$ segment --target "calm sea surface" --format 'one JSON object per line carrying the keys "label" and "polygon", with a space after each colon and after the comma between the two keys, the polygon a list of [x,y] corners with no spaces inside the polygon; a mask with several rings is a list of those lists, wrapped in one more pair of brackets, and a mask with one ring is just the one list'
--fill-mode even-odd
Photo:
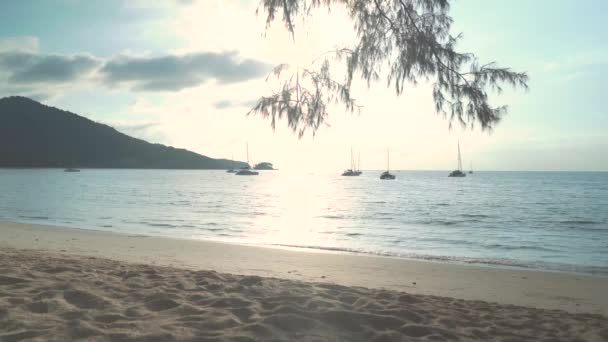
{"label": "calm sea surface", "polygon": [[240,177],[220,171],[118,170],[84,170],[79,173],[67,173],[56,169],[24,170],[0,169],[0,221],[44,224],[152,235],[337,251],[366,253],[402,257],[581,272],[608,275],[608,173],[479,172],[462,179],[448,178],[447,172],[397,171],[396,181],[379,181],[379,172],[367,171],[360,177],[342,177],[338,174],[293,174],[286,171],[263,172],[257,177]]}

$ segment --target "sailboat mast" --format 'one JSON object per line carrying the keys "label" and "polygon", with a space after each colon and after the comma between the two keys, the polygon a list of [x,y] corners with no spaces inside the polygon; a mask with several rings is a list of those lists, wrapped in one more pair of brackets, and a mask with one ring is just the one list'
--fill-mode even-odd
{"label": "sailboat mast", "polygon": [[249,156],[248,147],[248,143],[247,141],[246,146],[247,162],[248,166],[249,164]]}
{"label": "sailboat mast", "polygon": [[351,170],[355,170],[354,165],[353,150],[351,146],[350,162],[350,166]]}
{"label": "sailboat mast", "polygon": [[358,158],[357,167],[357,171],[360,171],[360,152],[358,152]]}
{"label": "sailboat mast", "polygon": [[459,141],[458,143],[458,170],[462,170],[461,151],[460,153]]}
{"label": "sailboat mast", "polygon": [[387,173],[390,169],[390,160],[389,151],[387,148]]}

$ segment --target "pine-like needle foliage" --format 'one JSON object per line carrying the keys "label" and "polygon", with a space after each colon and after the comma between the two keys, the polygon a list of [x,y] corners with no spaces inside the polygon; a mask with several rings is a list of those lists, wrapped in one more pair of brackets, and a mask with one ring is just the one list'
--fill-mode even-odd
{"label": "pine-like needle foliage", "polygon": [[[387,86],[395,89],[397,95],[401,95],[406,84],[417,84],[420,80],[432,82],[435,110],[448,119],[450,126],[455,122],[472,127],[477,123],[485,130],[491,130],[506,112],[507,106],[494,107],[488,103],[488,91],[501,92],[504,84],[527,89],[528,77],[526,73],[515,72],[508,68],[497,66],[494,62],[481,65],[474,54],[458,52],[454,49],[461,35],[451,36],[450,31],[453,20],[449,15],[449,0],[261,0],[260,7],[266,14],[267,27],[280,15],[286,27],[295,38],[294,19],[311,15],[311,11],[317,8],[343,4],[352,20],[358,41],[354,46],[337,49],[331,53],[333,60],[345,64],[345,78],[341,81],[335,81],[330,74],[330,61],[326,54],[321,63],[313,63],[310,69],[298,67],[293,74],[282,82],[280,90],[269,96],[262,97],[257,104],[248,114],[256,114],[269,119],[274,130],[277,120],[286,118],[289,127],[302,138],[308,128],[314,133],[327,122],[327,106],[332,103],[341,103],[351,112],[360,108],[351,96],[351,86],[354,79],[358,78],[368,83],[385,79]],[[272,73],[279,77],[289,66],[280,64]]]}

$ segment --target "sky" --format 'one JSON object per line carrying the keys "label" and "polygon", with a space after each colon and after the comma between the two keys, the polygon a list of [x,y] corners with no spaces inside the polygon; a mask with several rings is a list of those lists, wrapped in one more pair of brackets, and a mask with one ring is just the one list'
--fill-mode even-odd
{"label": "sky", "polygon": [[258,0],[167,0],[161,1],[127,0],[24,0],[0,2],[0,96],[23,95],[113,126],[124,133],[153,142],[189,149],[212,157],[245,160],[245,143],[249,144],[252,162],[270,161],[283,170],[341,170],[349,167],[351,148],[361,155],[362,169],[385,169],[387,148],[391,153],[391,169],[448,170],[456,168],[456,147],[459,141],[465,166],[480,170],[608,171],[608,109],[603,98],[608,94],[608,29],[605,24],[608,2],[601,0],[564,1],[544,0],[453,0],[450,13],[454,17],[453,33],[464,33],[458,49],[476,53],[482,62],[494,62],[530,74],[529,91],[511,90],[491,97],[493,105],[509,105],[509,112],[492,132],[454,126],[435,113],[430,84],[409,85],[400,97],[383,83],[373,84],[355,83],[353,93],[363,108],[360,114],[349,114],[340,107],[330,107],[329,126],[299,139],[281,121],[274,132],[266,119],[245,114],[260,96],[268,95],[278,84],[265,78],[272,67],[285,62],[293,66],[308,66],[320,53],[354,42],[353,26],[340,8],[317,12],[303,23],[298,21],[294,40],[278,20],[267,31],[263,15],[255,16]]}

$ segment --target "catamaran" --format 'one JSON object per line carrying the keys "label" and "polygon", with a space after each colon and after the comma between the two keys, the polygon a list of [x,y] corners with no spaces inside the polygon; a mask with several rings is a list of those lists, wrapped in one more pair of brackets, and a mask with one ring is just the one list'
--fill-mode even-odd
{"label": "catamaran", "polygon": [[247,166],[241,169],[237,172],[234,174],[237,175],[246,176],[259,175],[259,172],[251,170],[251,167],[249,163],[249,156],[248,147],[248,143],[246,144],[247,156]]}
{"label": "catamaran", "polygon": [[397,177],[388,171],[390,170],[389,165],[390,156],[389,155],[389,151],[387,148],[387,170],[380,175],[380,179],[383,180],[393,180]]}
{"label": "catamaran", "polygon": [[466,177],[466,175],[462,170],[461,151],[460,153],[459,141],[458,144],[458,169],[453,171],[449,174],[449,177]]}

